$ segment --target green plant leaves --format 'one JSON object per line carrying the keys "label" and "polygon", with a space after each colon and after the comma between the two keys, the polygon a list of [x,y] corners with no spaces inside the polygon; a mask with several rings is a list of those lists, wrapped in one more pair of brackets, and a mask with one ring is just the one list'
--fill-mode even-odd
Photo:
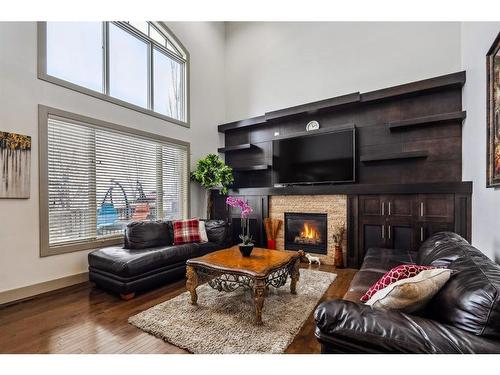
{"label": "green plant leaves", "polygon": [[196,169],[191,174],[191,180],[197,182],[206,189],[220,188],[220,194],[226,194],[228,190],[228,187],[234,180],[232,173],[232,168],[226,165],[222,159],[217,155],[213,154],[209,154],[204,158],[199,160],[196,165]]}

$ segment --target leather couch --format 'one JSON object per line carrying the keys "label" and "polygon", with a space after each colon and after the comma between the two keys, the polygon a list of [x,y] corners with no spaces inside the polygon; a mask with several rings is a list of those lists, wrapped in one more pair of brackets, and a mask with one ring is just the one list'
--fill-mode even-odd
{"label": "leather couch", "polygon": [[125,229],[124,242],[123,246],[108,247],[93,251],[88,255],[89,271],[89,279],[99,287],[113,293],[120,294],[123,299],[133,298],[136,292],[144,291],[183,277],[186,271],[186,260],[228,247],[230,240],[229,224],[222,220],[207,220],[205,224],[207,235],[209,241],[204,243],[192,243],[180,245],[173,245],[173,227],[171,221],[141,221],[129,223]]}
{"label": "leather couch", "polygon": [[[320,342],[323,353],[500,353],[500,267],[458,235],[450,232],[441,232],[432,236],[422,244],[417,252],[378,248],[369,249],[360,268],[343,299],[324,302],[315,310],[316,336]],[[375,309],[360,302],[360,298],[386,271],[400,264],[410,263],[423,265],[444,266],[454,271],[450,279],[422,311],[414,314],[407,314],[397,311]]]}

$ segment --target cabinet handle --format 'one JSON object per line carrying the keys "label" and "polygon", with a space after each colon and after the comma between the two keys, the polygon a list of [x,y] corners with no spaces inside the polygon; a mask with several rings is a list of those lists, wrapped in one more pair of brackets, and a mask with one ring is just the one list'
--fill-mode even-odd
{"label": "cabinet handle", "polygon": [[423,217],[424,215],[424,203],[422,202],[420,202],[420,216]]}
{"label": "cabinet handle", "polygon": [[391,239],[391,227],[389,224],[388,229],[388,239]]}
{"label": "cabinet handle", "polygon": [[382,216],[386,215],[385,214],[385,202],[382,202],[382,207],[381,212],[382,210]]}
{"label": "cabinet handle", "polygon": [[382,225],[382,230],[381,235],[382,233],[382,239],[385,239],[385,225]]}
{"label": "cabinet handle", "polygon": [[390,217],[391,213],[391,202],[388,202],[388,214]]}
{"label": "cabinet handle", "polygon": [[420,229],[420,239],[422,243],[424,240],[424,229],[422,226]]}

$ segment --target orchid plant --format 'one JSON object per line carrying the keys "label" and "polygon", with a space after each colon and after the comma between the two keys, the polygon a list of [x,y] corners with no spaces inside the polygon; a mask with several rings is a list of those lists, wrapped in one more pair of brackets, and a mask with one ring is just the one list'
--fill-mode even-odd
{"label": "orchid plant", "polygon": [[232,207],[236,208],[240,208],[241,212],[241,221],[242,233],[238,236],[242,241],[242,245],[248,245],[252,244],[252,237],[249,233],[249,219],[248,217],[253,210],[252,210],[251,206],[247,202],[240,198],[235,198],[229,195],[226,200],[226,204]]}

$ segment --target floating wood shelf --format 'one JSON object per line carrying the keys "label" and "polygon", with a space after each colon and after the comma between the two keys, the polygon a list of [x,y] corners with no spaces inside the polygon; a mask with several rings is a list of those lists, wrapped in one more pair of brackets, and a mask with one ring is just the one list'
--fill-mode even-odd
{"label": "floating wood shelf", "polygon": [[393,184],[365,184],[361,183],[335,184],[301,185],[293,185],[282,187],[263,187],[241,188],[231,189],[228,194],[233,195],[318,195],[341,194],[352,195],[363,194],[419,194],[428,193],[432,194],[445,193],[471,194],[473,189],[472,182],[466,181],[464,182],[452,182]]}
{"label": "floating wood shelf", "polygon": [[233,171],[239,172],[246,171],[258,171],[267,170],[271,168],[271,166],[266,164],[262,165],[256,165],[240,167],[233,167]]}
{"label": "floating wood shelf", "polygon": [[466,111],[458,111],[456,112],[446,113],[433,115],[414,118],[399,121],[388,123],[388,126],[391,131],[397,131],[415,128],[416,127],[434,125],[446,123],[452,121],[456,121],[460,120],[463,121],[466,117]]}
{"label": "floating wood shelf", "polygon": [[408,152],[402,152],[392,153],[376,154],[364,156],[361,156],[360,159],[361,162],[367,162],[384,161],[391,160],[408,159],[412,159],[425,158],[429,155],[427,151],[412,151]]}
{"label": "floating wood shelf", "polygon": [[255,145],[248,143],[247,144],[243,144],[218,148],[218,152],[221,153],[230,152],[234,151],[247,150],[252,148],[256,146]]}
{"label": "floating wood shelf", "polygon": [[397,99],[420,95],[426,93],[463,87],[466,80],[466,75],[464,71],[454,73],[423,80],[364,93],[357,92],[318,101],[302,105],[291,107],[275,111],[268,112],[263,115],[238,121],[222,124],[218,126],[218,131],[223,133],[227,131],[249,127],[266,125],[274,121],[285,119],[292,116],[303,116],[325,112],[333,111],[344,108],[348,105],[351,106],[357,106],[372,102],[377,102]]}
{"label": "floating wood shelf", "polygon": [[266,123],[266,120],[264,115],[260,116],[233,122],[222,124],[218,126],[218,131],[221,132],[225,132],[229,130],[231,130],[252,126],[254,126]]}
{"label": "floating wood shelf", "polygon": [[265,113],[265,119],[266,121],[278,119],[282,119],[293,116],[317,113],[326,110],[330,110],[335,107],[336,108],[359,102],[361,97],[359,92],[349,94],[327,99],[306,104],[287,108]]}

